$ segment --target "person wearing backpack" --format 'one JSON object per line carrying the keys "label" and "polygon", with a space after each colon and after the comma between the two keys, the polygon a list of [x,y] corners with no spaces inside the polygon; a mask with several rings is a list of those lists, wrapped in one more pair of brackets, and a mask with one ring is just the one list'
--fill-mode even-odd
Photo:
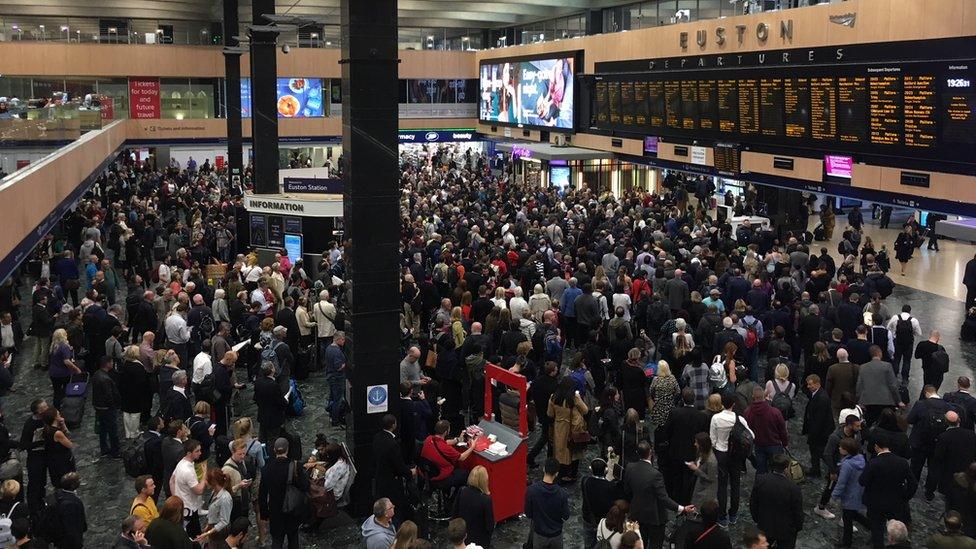
{"label": "person wearing backpack", "polygon": [[753,388],[751,397],[752,401],[742,415],[755,434],[755,467],[757,475],[769,472],[769,463],[773,456],[783,453],[788,445],[788,434],[785,420],[781,412],[770,404],[763,388],[757,386]]}
{"label": "person wearing backpack", "polygon": [[741,474],[745,467],[745,463],[752,452],[752,445],[755,436],[745,419],[733,411],[737,399],[732,392],[723,392],[721,396],[723,411],[717,413],[710,419],[709,434],[719,466],[718,485],[719,515],[719,524],[724,527],[737,522],[741,487]]}
{"label": "person wearing backpack", "polygon": [[289,441],[284,438],[277,438],[274,443],[274,451],[275,457],[266,464],[261,474],[258,499],[261,516],[268,520],[273,547],[279,548],[284,547],[284,541],[287,537],[289,549],[299,549],[299,528],[302,522],[303,506],[293,510],[286,509],[285,504],[291,490],[295,489],[307,497],[309,486],[309,479],[302,471],[302,465],[288,458],[289,450]]}
{"label": "person wearing backpack", "polygon": [[[946,412],[956,411],[955,406],[942,399],[938,394],[936,388],[927,384],[923,389],[923,398],[919,399],[912,407],[907,417],[908,423],[912,426],[909,436],[909,445],[912,451],[911,462],[911,470],[916,480],[920,480],[923,468],[927,462],[931,461],[936,444],[940,435],[948,429],[949,424],[945,417]],[[929,475],[937,474],[929,463]]]}
{"label": "person wearing backpack", "polygon": [[940,339],[940,332],[937,330],[931,330],[929,339],[919,342],[915,349],[914,358],[921,360],[921,365],[923,372],[923,385],[930,385],[939,389],[949,368],[949,356],[945,348],[939,343]]}
{"label": "person wearing backpack", "polygon": [[35,531],[42,532],[46,538],[60,549],[84,549],[84,534],[88,528],[84,504],[75,492],[80,485],[80,479],[77,472],[69,472],[61,479],[60,488],[56,490],[45,498],[45,507],[39,524],[35,527]]}
{"label": "person wearing backpack", "polygon": [[900,374],[903,383],[907,383],[913,352],[915,337],[921,337],[922,334],[918,320],[911,315],[911,305],[905,304],[902,308],[902,312],[889,319],[887,326],[894,336],[894,347],[893,364],[896,376]]}
{"label": "person wearing backpack", "polygon": [[744,361],[749,369],[749,378],[755,382],[759,382],[760,378],[759,359],[760,349],[761,343],[764,337],[764,327],[762,321],[756,317],[751,307],[747,309],[740,323],[746,332],[744,339]]}
{"label": "person wearing backpack", "polygon": [[779,410],[785,420],[792,419],[795,415],[793,403],[796,393],[796,385],[790,381],[790,368],[785,364],[781,363],[776,365],[774,372],[775,378],[766,382],[764,390],[765,399],[770,401],[771,406]]}

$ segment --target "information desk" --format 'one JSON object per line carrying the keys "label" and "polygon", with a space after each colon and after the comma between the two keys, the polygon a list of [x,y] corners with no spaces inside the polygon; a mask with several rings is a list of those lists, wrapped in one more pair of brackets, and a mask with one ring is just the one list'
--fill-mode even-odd
{"label": "information desk", "polygon": [[[486,436],[495,435],[497,441],[506,445],[507,455],[502,456],[484,451],[475,451],[462,463],[465,468],[470,469],[480,465],[487,468],[495,523],[520,515],[523,511],[526,488],[528,439],[527,426],[527,383],[525,377],[508,371],[489,363],[486,367],[485,386],[485,416],[478,424]],[[519,428],[518,432],[495,420],[492,408],[492,380],[501,385],[505,385],[520,392],[519,421]]]}

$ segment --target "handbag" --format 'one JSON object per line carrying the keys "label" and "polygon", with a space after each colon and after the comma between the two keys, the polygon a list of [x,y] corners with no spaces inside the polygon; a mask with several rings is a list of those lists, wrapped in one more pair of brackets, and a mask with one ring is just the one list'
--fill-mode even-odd
{"label": "handbag", "polygon": [[572,450],[583,450],[588,446],[592,439],[592,438],[588,430],[582,430],[578,431],[571,431],[570,433],[568,446]]}
{"label": "handbag", "polygon": [[310,515],[314,518],[319,518],[321,519],[335,517],[338,513],[337,502],[334,493],[331,489],[327,489],[323,486],[316,483],[310,484],[308,500],[310,511]]}
{"label": "handbag", "polygon": [[294,485],[295,461],[289,462],[288,477],[284,499],[282,503],[282,512],[286,515],[295,517],[300,515],[304,510],[307,499],[307,495]]}
{"label": "handbag", "polygon": [[785,473],[788,478],[797,484],[801,483],[805,481],[805,474],[799,461],[793,457],[792,453],[787,451],[786,454],[789,460]]}

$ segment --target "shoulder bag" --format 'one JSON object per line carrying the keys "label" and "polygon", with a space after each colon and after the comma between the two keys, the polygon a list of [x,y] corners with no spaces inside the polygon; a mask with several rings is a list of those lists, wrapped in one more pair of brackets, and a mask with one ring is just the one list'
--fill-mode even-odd
{"label": "shoulder bag", "polygon": [[295,462],[292,460],[289,464],[287,481],[285,494],[281,509],[284,514],[295,517],[300,515],[304,510],[307,499],[307,495],[294,485]]}

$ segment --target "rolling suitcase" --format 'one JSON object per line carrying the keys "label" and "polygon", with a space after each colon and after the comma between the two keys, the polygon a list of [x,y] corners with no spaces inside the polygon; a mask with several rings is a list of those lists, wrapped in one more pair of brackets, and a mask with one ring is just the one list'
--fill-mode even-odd
{"label": "rolling suitcase", "polygon": [[76,428],[81,425],[83,418],[87,402],[88,386],[88,374],[81,374],[72,377],[66,389],[65,396],[62,402],[60,411],[62,416],[65,420],[66,425],[70,428]]}

